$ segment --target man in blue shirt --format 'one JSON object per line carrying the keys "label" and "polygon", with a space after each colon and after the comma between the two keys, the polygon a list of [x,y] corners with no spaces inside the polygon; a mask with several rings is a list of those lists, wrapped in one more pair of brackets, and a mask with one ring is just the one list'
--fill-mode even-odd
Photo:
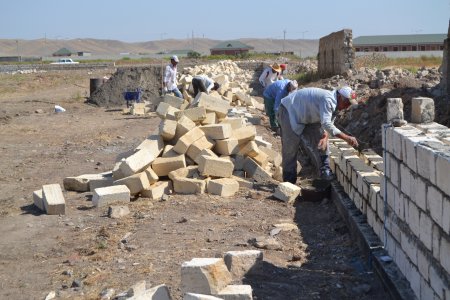
{"label": "man in blue shirt", "polygon": [[286,97],[288,94],[297,89],[298,85],[295,80],[292,81],[288,79],[284,79],[282,80],[278,80],[271,84],[264,90],[263,94],[265,110],[266,113],[269,118],[270,122],[271,129],[277,132],[279,127],[278,122],[276,118],[276,113],[280,104],[282,98]]}
{"label": "man in blue shirt", "polygon": [[278,114],[281,128],[283,180],[296,184],[297,176],[296,168],[298,151],[300,144],[309,153],[319,170],[321,179],[332,180],[334,176],[331,171],[329,164],[328,135],[336,136],[346,141],[349,145],[357,147],[358,143],[355,137],[350,136],[340,131],[334,124],[334,111],[348,108],[351,104],[357,104],[356,95],[350,87],[346,86],[337,90],[330,91],[318,88],[306,88],[298,90],[282,99]]}

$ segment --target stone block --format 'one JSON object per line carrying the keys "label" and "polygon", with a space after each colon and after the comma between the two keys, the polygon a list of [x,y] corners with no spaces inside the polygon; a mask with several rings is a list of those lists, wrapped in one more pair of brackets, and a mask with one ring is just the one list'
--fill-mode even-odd
{"label": "stone block", "polygon": [[203,131],[199,128],[195,127],[189,131],[185,134],[179,138],[174,147],[173,150],[181,154],[185,154],[190,146],[197,140],[204,136],[205,135]]}
{"label": "stone block", "polygon": [[259,147],[259,151],[260,150],[266,154],[268,155],[269,161],[269,162],[273,163],[275,167],[281,166],[282,162],[282,157],[280,153],[270,148],[263,146]]}
{"label": "stone block", "polygon": [[85,177],[81,176],[77,176],[75,177],[68,177],[64,178],[63,183],[64,189],[68,191],[85,192],[89,191],[89,179]]}
{"label": "stone block", "polygon": [[442,237],[440,247],[441,245],[440,254],[440,263],[447,273],[448,274],[450,274],[450,241]]}
{"label": "stone block", "polygon": [[450,198],[448,197],[444,197],[443,202],[443,228],[444,232],[448,235],[450,232]]}
{"label": "stone block", "polygon": [[206,187],[206,180],[199,178],[201,177],[198,171],[198,166],[188,166],[188,167],[176,170],[169,173],[169,177],[173,183],[173,188],[176,193],[185,194],[204,194]]}
{"label": "stone block", "polygon": [[231,138],[238,140],[238,144],[241,145],[255,139],[256,133],[256,127],[251,125],[252,126],[247,126],[234,130],[232,134]]}
{"label": "stone block", "polygon": [[180,154],[174,151],[173,148],[174,146],[169,144],[165,146],[162,154],[161,157],[172,157],[179,156]]}
{"label": "stone block", "polygon": [[230,137],[232,133],[232,129],[230,124],[223,123],[221,124],[216,124],[200,126],[199,128],[204,131],[205,135],[210,138],[214,140],[218,140],[217,139],[221,140],[225,139],[230,138]]}
{"label": "stone block", "polygon": [[114,180],[112,172],[106,172],[98,174],[100,176],[92,176],[89,180],[89,191],[92,192],[97,188],[110,186],[112,185]]}
{"label": "stone block", "polygon": [[167,119],[165,118],[171,119],[175,119],[175,112],[180,110],[176,108],[165,102],[160,102],[158,106],[157,105],[156,114],[162,119]]}
{"label": "stone block", "polygon": [[135,195],[137,194],[144,189],[148,188],[150,185],[149,179],[148,178],[146,172],[141,172],[121,179],[113,182],[114,185],[125,185],[127,186],[129,190],[131,195]]}
{"label": "stone block", "polygon": [[394,120],[403,120],[404,118],[403,107],[403,103],[401,98],[387,98],[387,123],[389,123],[393,121]]}
{"label": "stone block", "polygon": [[164,102],[175,108],[180,109],[182,109],[184,103],[184,99],[176,97],[176,96],[169,94],[165,94],[163,97],[163,102]]}
{"label": "stone block", "polygon": [[162,121],[159,126],[159,133],[161,136],[163,140],[167,142],[171,140],[175,137],[177,125],[177,121],[173,120],[166,119]]}
{"label": "stone block", "polygon": [[255,157],[261,152],[257,145],[255,141],[250,141],[246,143],[241,145],[240,144],[240,149],[238,153],[239,155],[252,157],[253,158]]}
{"label": "stone block", "polygon": [[245,162],[245,157],[242,155],[237,154],[230,157],[233,159],[234,167],[234,171],[241,171],[243,170],[244,160]]}
{"label": "stone block", "polygon": [[195,161],[197,157],[201,152],[202,150],[207,149],[212,149],[215,145],[214,141],[210,140],[205,136],[204,136],[199,139],[193,143],[191,145],[188,149],[186,153],[186,155]]}
{"label": "stone block", "polygon": [[101,207],[112,204],[112,203],[121,202],[127,203],[130,202],[130,191],[128,187],[124,185],[115,185],[113,186],[98,188],[94,190],[92,200],[92,204],[97,207]]}
{"label": "stone block", "polygon": [[113,219],[119,219],[126,216],[131,213],[130,212],[129,207],[124,205],[117,205],[113,206],[110,206],[108,209],[108,217],[112,218]]}
{"label": "stone block", "polygon": [[[417,173],[417,158],[416,149],[419,143],[424,142],[440,142],[436,139],[425,136],[417,136],[411,137],[405,136],[402,143],[403,151],[404,155],[406,155],[406,163],[411,170],[416,173]],[[402,160],[405,161],[405,159]]]}
{"label": "stone block", "polygon": [[216,124],[217,122],[217,118],[215,113],[213,112],[207,112],[206,114],[206,118],[203,120],[201,122],[202,125],[209,125]]}
{"label": "stone block", "polygon": [[154,155],[151,150],[145,149],[141,149],[131,156],[121,162],[119,169],[122,174],[126,176],[130,176],[144,170],[158,157]]}
{"label": "stone block", "polygon": [[427,209],[429,210],[431,218],[442,228],[443,224],[443,219],[442,221],[443,213],[443,196],[440,190],[433,186],[428,186],[427,191]]}
{"label": "stone block", "polygon": [[221,155],[228,155],[237,154],[239,150],[239,144],[237,139],[231,138],[232,139],[216,140],[216,141],[213,151]]}
{"label": "stone block", "polygon": [[183,298],[183,300],[223,300],[223,298],[218,298],[214,296],[201,294],[191,293],[186,293]]}
{"label": "stone block", "polygon": [[220,98],[217,98],[209,95],[205,93],[201,92],[201,93],[197,94],[194,101],[196,102],[198,107],[203,107],[208,111],[215,112],[218,118],[225,118],[227,115],[229,109],[231,108],[229,102],[225,101]]}
{"label": "stone block", "polygon": [[158,157],[161,153],[164,147],[164,142],[161,136],[157,134],[151,134],[136,147],[135,152],[139,150],[145,150],[151,153],[154,157]]}
{"label": "stone block", "polygon": [[203,176],[224,177],[231,177],[233,172],[234,166],[232,162],[228,159],[212,157],[213,156],[201,156],[198,161],[199,167],[199,171]]}
{"label": "stone block", "polygon": [[271,143],[266,141],[260,136],[255,136],[255,138],[254,139],[258,146],[259,147],[266,147],[270,149],[272,149],[272,145]]}
{"label": "stone block", "polygon": [[33,192],[33,201],[34,205],[42,211],[45,212],[44,202],[42,189],[41,189]]}
{"label": "stone block", "polygon": [[420,218],[419,220],[420,211],[416,205],[410,201],[408,201],[408,212],[406,220],[411,230],[415,236],[419,237],[420,235]]}
{"label": "stone block", "polygon": [[165,284],[163,284],[151,288],[144,291],[143,295],[141,296],[135,296],[127,299],[130,300],[144,300],[148,299],[161,300],[172,300],[169,289]]}
{"label": "stone block", "polygon": [[246,250],[242,251],[229,251],[225,253],[224,258],[225,263],[232,276],[234,280],[241,280],[247,275],[256,274],[260,274],[263,270],[263,252],[259,250]]}
{"label": "stone block", "polygon": [[218,158],[218,157],[212,150],[208,149],[202,149],[198,155],[197,155],[195,160],[193,161],[198,165],[201,160],[202,159],[201,156],[204,155],[213,157]]}
{"label": "stone block", "polygon": [[427,185],[423,179],[419,176],[411,176],[411,193],[410,197],[413,203],[414,203],[420,208],[424,211],[426,211],[426,192]]}
{"label": "stone block", "polygon": [[61,188],[59,184],[49,184],[42,187],[43,202],[45,210],[48,215],[65,215],[65,200]]}
{"label": "stone block", "polygon": [[176,134],[174,138],[174,142],[178,141],[179,138],[188,132],[192,129],[196,127],[196,125],[194,121],[193,121],[188,117],[184,115],[181,115],[177,122]]}
{"label": "stone block", "polygon": [[252,289],[251,285],[228,285],[228,286],[221,290],[217,295],[217,296],[222,298],[225,300],[252,300]]}
{"label": "stone block", "polygon": [[220,178],[218,179],[213,179],[208,181],[207,185],[207,189],[208,193],[221,196],[224,197],[230,197],[234,195],[239,189],[239,182],[232,178]]}
{"label": "stone block", "polygon": [[428,250],[432,251],[432,231],[433,223],[431,219],[427,214],[422,211],[420,214],[419,227],[420,231],[419,234],[419,238]]}
{"label": "stone block", "polygon": [[288,203],[293,203],[299,194],[300,194],[301,188],[298,186],[289,182],[281,182],[275,189],[275,191],[273,195],[274,197]]}
{"label": "stone block", "polygon": [[150,184],[152,184],[158,181],[159,179],[159,177],[151,167],[151,166],[144,170],[146,174]]}
{"label": "stone block", "polygon": [[236,172],[234,172],[232,177],[231,178],[235,179],[238,183],[239,184],[239,188],[253,189],[254,187],[254,185],[253,180],[250,180],[236,175]]}
{"label": "stone block", "polygon": [[162,198],[165,193],[167,195],[171,193],[172,187],[172,182],[170,181],[159,181],[153,184],[152,184],[147,188],[142,190],[141,192],[141,196],[155,200],[158,200]]}
{"label": "stone block", "polygon": [[222,119],[219,124],[230,124],[232,130],[235,130],[245,126],[245,119],[238,117],[228,117],[223,119]]}
{"label": "stone block", "polygon": [[159,177],[163,176],[167,176],[171,171],[186,167],[185,155],[177,155],[179,156],[169,157],[159,157],[154,160],[151,166],[153,170]]}
{"label": "stone block", "polygon": [[267,169],[269,161],[268,155],[265,153],[261,151],[255,156],[251,158],[256,162],[256,163],[262,167],[262,168]]}
{"label": "stone block", "polygon": [[449,151],[445,152],[442,152],[438,153],[436,160],[436,182],[440,189],[449,197],[450,195],[450,175],[449,177],[450,171],[450,155]]}
{"label": "stone block", "polygon": [[191,107],[193,108],[186,109],[182,111],[177,112],[175,115],[176,119],[179,120],[184,116],[188,118],[195,123],[199,123],[205,120],[206,118],[206,114],[207,112],[205,107]]}
{"label": "stone block", "polygon": [[231,282],[232,278],[222,258],[195,258],[190,261],[183,263],[181,267],[181,293],[190,293],[188,292],[212,295],[217,294],[227,286]]}
{"label": "stone block", "polygon": [[414,123],[430,123],[434,121],[435,115],[434,100],[430,98],[420,97],[416,97],[411,99],[411,122]]}
{"label": "stone block", "polygon": [[424,178],[428,180],[434,184],[436,184],[436,166],[437,152],[430,147],[429,148],[427,143],[423,144],[422,143],[417,146],[416,150],[417,158],[417,173]]}
{"label": "stone block", "polygon": [[244,164],[243,169],[247,174],[247,176],[252,178],[256,180],[259,183],[263,183],[272,182],[272,175],[265,170],[260,166],[252,159],[250,157],[246,157],[244,161]]}
{"label": "stone block", "polygon": [[[113,168],[112,173],[112,180],[117,180],[126,177],[126,175],[121,172],[120,168],[122,161],[118,161],[120,162],[116,162]],[[88,187],[90,191],[90,189],[91,182],[90,181]],[[108,187],[110,185],[109,183]],[[92,192],[93,190],[93,189],[91,190]]]}

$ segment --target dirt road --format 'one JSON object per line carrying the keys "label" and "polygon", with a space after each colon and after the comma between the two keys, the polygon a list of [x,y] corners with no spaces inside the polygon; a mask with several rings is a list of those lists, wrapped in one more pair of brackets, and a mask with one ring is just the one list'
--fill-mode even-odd
{"label": "dirt road", "polygon": [[[51,291],[56,291],[59,298],[82,299],[98,299],[102,289],[113,288],[118,294],[140,280],[146,280],[148,287],[164,283],[169,286],[173,299],[181,299],[180,284],[180,269],[182,263],[195,257],[218,257],[231,250],[255,249],[250,241],[259,237],[269,237],[274,224],[289,223],[297,225],[298,230],[282,231],[274,236],[280,245],[278,250],[263,250],[265,271],[261,275],[245,278],[242,282],[252,285],[254,299],[384,299],[388,298],[377,278],[367,267],[357,248],[353,245],[347,230],[331,201],[311,202],[300,201],[293,205],[287,205],[272,198],[273,186],[260,186],[252,190],[242,189],[236,197],[224,198],[208,195],[170,195],[166,201],[151,201],[142,197],[129,204],[131,215],[117,221],[107,218],[106,209],[95,209],[90,202],[91,193],[64,192],[67,207],[65,216],[50,216],[43,214],[32,205],[32,192],[41,188],[43,184],[62,183],[65,177],[111,170],[117,154],[132,149],[156,129],[160,120],[156,116],[136,117],[122,114],[120,110],[98,108],[84,104],[89,88],[89,78],[110,75],[114,70],[83,71],[79,70],[15,75],[0,74],[0,191],[0,299],[43,299]],[[258,133],[280,150],[280,141],[263,126],[257,126]],[[54,113],[54,104],[65,107],[65,113]]]}

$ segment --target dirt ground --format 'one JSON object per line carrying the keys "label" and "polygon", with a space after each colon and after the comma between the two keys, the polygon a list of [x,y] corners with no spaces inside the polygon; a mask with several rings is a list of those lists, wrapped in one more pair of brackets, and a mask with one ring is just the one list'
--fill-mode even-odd
{"label": "dirt ground", "polygon": [[[160,120],[157,116],[136,117],[122,114],[120,110],[99,108],[84,103],[89,91],[89,78],[110,76],[115,70],[78,70],[14,75],[0,74],[0,236],[0,299],[44,299],[49,292],[55,291],[60,299],[99,299],[102,290],[112,288],[118,293],[126,290],[139,280],[146,280],[148,287],[165,283],[169,287],[173,299],[182,299],[180,288],[180,272],[182,263],[196,257],[221,257],[226,251],[256,249],[250,241],[260,237],[269,238],[271,232],[279,243],[277,249],[264,249],[264,274],[245,277],[242,282],[252,286],[254,299],[385,299],[389,297],[352,240],[347,229],[331,201],[326,199],[318,202],[298,201],[293,205],[287,205],[272,198],[273,186],[259,186],[251,190],[242,189],[234,198],[225,198],[209,195],[170,195],[166,201],[153,201],[143,198],[136,199],[129,206],[132,213],[119,221],[107,217],[107,208],[94,208],[91,203],[91,193],[79,193],[63,191],[66,201],[66,214],[62,216],[51,216],[40,213],[33,205],[32,193],[46,184],[61,183],[65,177],[111,170],[117,154],[132,149],[157,128]],[[273,136],[265,126],[257,126],[257,132],[274,145],[273,149],[280,149],[280,139]],[[298,230],[275,232],[270,230],[278,223],[291,223],[298,226]],[[54,104],[65,107],[65,113],[54,113]]]}

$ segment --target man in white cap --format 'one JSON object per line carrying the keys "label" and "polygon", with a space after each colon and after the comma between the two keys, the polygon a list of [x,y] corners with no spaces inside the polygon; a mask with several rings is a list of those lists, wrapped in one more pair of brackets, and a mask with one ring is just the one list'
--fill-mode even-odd
{"label": "man in white cap", "polygon": [[178,57],[174,54],[171,58],[171,62],[170,64],[166,66],[163,83],[163,89],[164,93],[172,92],[173,93],[178,97],[183,99],[182,93],[180,91],[177,86],[177,65],[179,61]]}
{"label": "man in white cap", "polygon": [[281,102],[281,99],[285,97],[290,93],[294,91],[298,88],[298,83],[294,80],[285,79],[281,80],[278,80],[266,87],[263,93],[264,103],[266,113],[269,118],[271,129],[277,133],[278,133],[279,129],[279,125],[276,117],[276,113]]}
{"label": "man in white cap", "polygon": [[346,86],[339,89],[331,91],[318,88],[303,88],[292,93],[282,99],[278,114],[281,130],[282,154],[283,180],[295,184],[297,179],[296,164],[300,144],[313,159],[316,166],[318,167],[321,179],[332,180],[334,176],[331,171],[329,164],[328,135],[339,137],[352,146],[357,147],[358,143],[355,137],[347,135],[334,126],[334,121],[335,113],[339,110],[343,110],[354,104],[357,104],[356,95],[350,87]]}
{"label": "man in white cap", "polygon": [[274,65],[270,65],[264,69],[262,73],[259,78],[260,83],[264,88],[268,86],[277,80],[278,77],[281,72],[281,67],[276,63],[272,64]]}

